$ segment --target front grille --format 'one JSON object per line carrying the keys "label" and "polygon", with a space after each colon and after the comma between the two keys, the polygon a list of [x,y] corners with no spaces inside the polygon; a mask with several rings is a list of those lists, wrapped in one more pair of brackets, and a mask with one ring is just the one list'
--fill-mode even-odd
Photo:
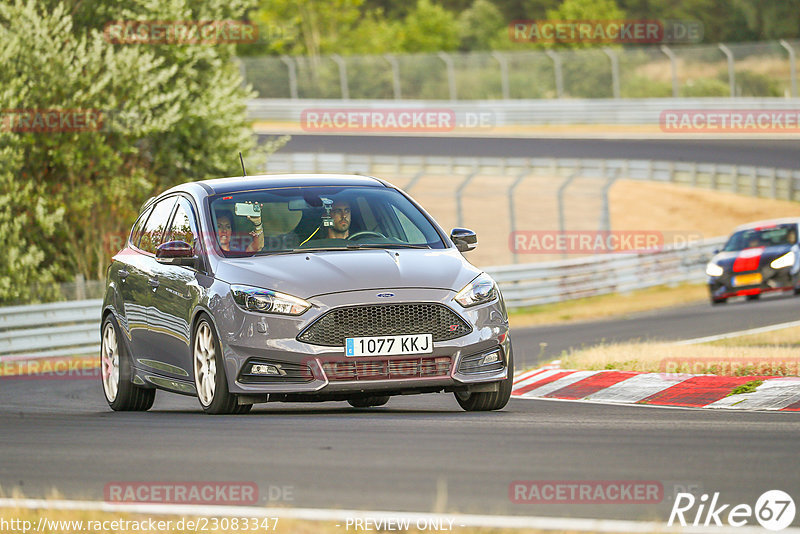
{"label": "front grille", "polygon": [[310,344],[326,346],[344,346],[346,337],[382,336],[430,333],[434,342],[455,339],[471,332],[471,326],[449,308],[441,304],[429,303],[367,305],[337,308],[324,314],[302,332],[297,339]]}
{"label": "front grille", "polygon": [[323,363],[323,369],[329,381],[355,380],[404,379],[437,376],[448,376],[451,364],[451,358],[447,356],[406,359],[385,360],[353,360],[331,361]]}

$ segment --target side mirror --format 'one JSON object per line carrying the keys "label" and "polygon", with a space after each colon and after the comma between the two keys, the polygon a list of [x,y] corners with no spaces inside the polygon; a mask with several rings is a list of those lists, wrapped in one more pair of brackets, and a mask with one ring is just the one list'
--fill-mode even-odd
{"label": "side mirror", "polygon": [[454,228],[451,232],[450,237],[453,242],[459,251],[463,252],[470,251],[476,248],[477,244],[477,234],[471,230],[462,228]]}
{"label": "side mirror", "polygon": [[183,241],[169,241],[158,246],[156,250],[156,259],[159,263],[173,265],[177,265],[195,267],[197,262],[197,258],[194,254],[193,246]]}

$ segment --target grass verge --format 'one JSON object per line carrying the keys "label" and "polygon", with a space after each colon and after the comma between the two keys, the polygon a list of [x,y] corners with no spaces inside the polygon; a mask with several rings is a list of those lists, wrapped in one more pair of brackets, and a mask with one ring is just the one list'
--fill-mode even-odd
{"label": "grass verge", "polygon": [[800,356],[796,348],[800,345],[800,326],[786,329],[694,345],[680,345],[658,342],[635,342],[600,345],[563,354],[561,358],[561,367],[568,369],[597,370],[608,369],[627,371],[668,373],[709,374],[729,376],[800,376]]}

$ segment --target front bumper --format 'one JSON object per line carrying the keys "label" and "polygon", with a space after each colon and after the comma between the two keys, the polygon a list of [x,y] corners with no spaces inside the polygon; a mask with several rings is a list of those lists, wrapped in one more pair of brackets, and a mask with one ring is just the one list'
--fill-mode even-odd
{"label": "front bumper", "polygon": [[[437,303],[445,305],[471,325],[472,331],[460,337],[446,341],[434,341],[432,353],[412,355],[346,357],[343,347],[321,346],[299,341],[297,337],[305,328],[323,314],[336,307],[384,303],[375,301],[376,290],[332,294],[310,299],[314,306],[300,317],[292,317],[244,312],[230,300],[221,302],[222,309],[215,312],[215,317],[226,317],[218,326],[230,392],[243,395],[269,395],[279,399],[283,395],[299,395],[307,400],[330,398],[342,398],[363,393],[401,394],[447,390],[465,390],[487,383],[498,382],[508,377],[508,362],[512,353],[504,307],[499,299],[487,304],[465,309],[452,300],[456,292],[436,289],[388,289],[395,295],[390,304],[415,303]],[[255,376],[249,372],[253,364],[272,366],[273,375]],[[497,353],[497,361],[484,365],[479,365],[485,355]]]}
{"label": "front bumper", "polygon": [[[728,298],[736,296],[756,295],[769,292],[790,290],[794,288],[795,281],[790,267],[775,269],[767,266],[755,271],[733,273],[728,271],[717,277],[709,277],[708,284],[711,298],[718,299]],[[748,276],[760,273],[761,282],[756,284],[735,284],[735,278],[739,276]]]}

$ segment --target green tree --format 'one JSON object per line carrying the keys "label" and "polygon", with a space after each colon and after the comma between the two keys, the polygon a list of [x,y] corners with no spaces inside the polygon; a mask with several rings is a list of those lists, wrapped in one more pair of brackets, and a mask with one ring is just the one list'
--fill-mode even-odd
{"label": "green tree", "polygon": [[460,49],[468,51],[477,50],[488,50],[493,49],[498,36],[501,35],[508,39],[507,22],[498,8],[488,0],[475,0],[473,4],[458,16],[458,21],[460,44]]}
{"label": "green tree", "polygon": [[418,0],[415,8],[405,18],[399,33],[401,51],[414,53],[421,52],[453,51],[458,47],[459,39],[457,22],[453,13],[440,6],[433,3],[429,0]]}
{"label": "green tree", "polygon": [[0,172],[0,243],[8,244],[0,261],[0,273],[15,272],[17,282],[0,284],[0,302],[34,297],[32,287],[38,283],[66,280],[79,273],[90,279],[103,277],[110,253],[116,252],[144,199],[182,181],[237,174],[237,151],[255,156],[255,139],[246,122],[245,106],[251,90],[244,86],[233,58],[233,45],[113,45],[103,36],[103,26],[113,20],[237,19],[243,12],[243,4],[231,7],[231,1],[210,1],[197,8],[190,2],[136,0],[120,8],[116,2],[53,2],[16,0],[11,4],[0,4],[0,83],[0,110],[23,110],[19,115],[36,115],[37,110],[56,110],[63,116],[72,113],[100,118],[84,129],[58,128],[53,131],[6,127],[3,133]]}

